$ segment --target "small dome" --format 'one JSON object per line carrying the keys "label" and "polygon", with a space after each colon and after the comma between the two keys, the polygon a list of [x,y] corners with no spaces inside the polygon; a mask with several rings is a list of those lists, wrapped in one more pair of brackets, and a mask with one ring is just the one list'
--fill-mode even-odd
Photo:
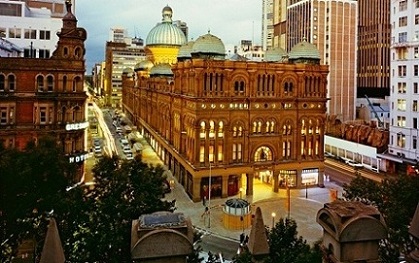
{"label": "small dome", "polygon": [[319,61],[320,59],[320,55],[319,51],[316,46],[308,42],[307,42],[305,38],[302,42],[296,44],[291,50],[289,54],[289,59],[290,61],[295,60],[312,60]]}
{"label": "small dome", "polygon": [[172,24],[172,10],[169,6],[163,7],[162,15],[163,17],[162,22],[155,26],[149,33],[146,39],[146,45],[150,46],[151,45],[171,45],[180,46],[186,43],[186,38],[183,32],[176,26]]}
{"label": "small dome", "polygon": [[229,199],[225,201],[225,205],[229,207],[236,208],[244,208],[249,207],[249,202],[243,199],[235,198],[231,199]]}
{"label": "small dome", "polygon": [[122,72],[122,74],[132,75],[133,71],[134,72],[132,68],[124,68]]}
{"label": "small dome", "polygon": [[217,56],[224,59],[226,51],[225,50],[225,46],[221,39],[209,33],[206,34],[201,36],[197,39],[193,45],[192,51],[191,54],[200,54]]}
{"label": "small dome", "polygon": [[151,61],[147,60],[144,60],[139,62],[135,65],[134,70],[134,71],[138,71],[147,70],[149,71],[154,65]]}
{"label": "small dome", "polygon": [[150,71],[150,76],[173,76],[173,73],[171,69],[171,65],[167,63],[161,63],[152,67]]}
{"label": "small dome", "polygon": [[265,52],[265,56],[264,61],[269,62],[278,62],[283,60],[283,57],[287,55],[286,51],[283,49],[279,47],[274,47],[276,48],[270,48]]}
{"label": "small dome", "polygon": [[181,58],[191,58],[191,54],[193,46],[195,42],[193,41],[189,41],[188,43],[181,46],[179,50],[178,56],[176,57]]}

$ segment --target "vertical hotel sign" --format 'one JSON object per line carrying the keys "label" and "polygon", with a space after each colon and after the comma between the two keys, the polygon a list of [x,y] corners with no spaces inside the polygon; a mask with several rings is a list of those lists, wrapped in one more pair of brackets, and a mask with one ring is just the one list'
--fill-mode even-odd
{"label": "vertical hotel sign", "polygon": [[[89,126],[89,122],[82,122],[80,123],[70,123],[66,124],[65,129],[68,131],[84,130],[85,129]],[[69,163],[77,163],[85,161],[88,157],[88,154],[86,153],[81,153],[79,154],[73,155],[69,157]]]}

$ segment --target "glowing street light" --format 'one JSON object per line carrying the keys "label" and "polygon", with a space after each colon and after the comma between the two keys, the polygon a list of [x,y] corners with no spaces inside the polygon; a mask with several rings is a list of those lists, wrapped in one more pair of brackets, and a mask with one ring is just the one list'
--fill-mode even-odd
{"label": "glowing street light", "polygon": [[272,214],[272,230],[274,228],[275,220],[276,213],[274,212],[272,212],[271,216]]}

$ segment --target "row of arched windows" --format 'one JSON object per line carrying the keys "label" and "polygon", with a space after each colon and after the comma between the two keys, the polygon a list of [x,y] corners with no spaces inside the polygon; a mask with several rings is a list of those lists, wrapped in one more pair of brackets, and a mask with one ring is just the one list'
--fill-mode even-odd
{"label": "row of arched windows", "polygon": [[223,121],[218,122],[218,124],[216,128],[215,126],[215,122],[212,120],[210,120],[208,124],[204,121],[201,122],[200,137],[202,139],[206,139],[207,137],[211,139],[213,139],[216,137],[220,138],[224,137],[224,125]]}
{"label": "row of arched windows", "polygon": [[[45,76],[40,74],[41,75],[37,75],[36,80],[36,90],[39,92],[53,92],[55,89],[55,80],[53,75],[49,75]],[[65,92],[70,91],[70,87],[72,92],[75,92],[82,89],[81,84],[81,78],[78,76],[74,77],[71,82],[71,86],[69,86],[68,80],[68,76],[63,76],[62,83],[63,92]]]}
{"label": "row of arched windows", "polygon": [[[256,81],[256,88],[257,96],[274,96],[276,87],[276,78],[274,74],[258,74]],[[217,73],[204,73],[203,84],[203,89],[205,94],[215,94],[219,93],[221,94],[224,90],[224,79],[223,74]],[[242,78],[240,78],[233,81],[233,94],[240,96],[246,96],[246,81]],[[282,93],[287,96],[292,96],[294,91],[294,85],[292,79],[287,79],[284,83]]]}
{"label": "row of arched windows", "polygon": [[8,74],[6,77],[4,74],[0,74],[0,92],[8,91],[11,92],[15,91],[16,83],[16,79],[15,75],[12,74]]}

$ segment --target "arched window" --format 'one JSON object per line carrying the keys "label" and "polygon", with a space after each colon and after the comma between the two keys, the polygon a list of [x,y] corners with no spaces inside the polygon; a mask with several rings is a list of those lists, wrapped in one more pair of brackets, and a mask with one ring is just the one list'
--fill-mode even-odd
{"label": "arched window", "polygon": [[270,132],[270,123],[268,120],[266,123],[266,128],[265,132],[268,133]]}
{"label": "arched window", "polygon": [[222,138],[224,136],[223,127],[223,122],[221,121],[219,122],[218,131],[218,137]]}
{"label": "arched window", "polygon": [[62,82],[63,86],[63,91],[66,92],[67,90],[67,76],[63,76],[63,84]]}
{"label": "arched window", "polygon": [[233,128],[233,137],[237,137],[237,128],[235,125]]}
{"label": "arched window", "polygon": [[61,113],[61,120],[64,124],[67,120],[67,116],[66,118],[67,112],[67,111],[66,107],[63,107]]}
{"label": "arched window", "polygon": [[201,139],[205,139],[206,137],[206,125],[204,121],[201,122],[200,137]]}
{"label": "arched window", "polygon": [[79,87],[80,83],[80,76],[79,78],[78,76],[73,79],[72,91],[75,92],[76,92]]}
{"label": "arched window", "polygon": [[302,120],[301,123],[301,133],[302,135],[306,135],[306,125],[305,120]]}
{"label": "arched window", "polygon": [[73,109],[73,113],[72,120],[74,122],[79,120],[80,118],[81,120],[81,111],[79,106],[75,106]]}
{"label": "arched window", "polygon": [[270,129],[270,133],[274,133],[275,122],[273,121],[271,121]]}
{"label": "arched window", "polygon": [[320,134],[320,122],[321,121],[317,120],[316,125],[316,129],[315,133],[318,134]]}
{"label": "arched window", "polygon": [[239,126],[238,133],[238,137],[242,137],[243,135],[243,127],[241,126]]}
{"label": "arched window", "polygon": [[261,146],[263,147],[258,148],[255,153],[254,158],[256,162],[271,161],[272,161],[272,154],[271,150],[267,147],[265,146]]}
{"label": "arched window", "polygon": [[47,90],[50,92],[52,92],[54,87],[54,80],[53,76],[49,75],[51,76],[47,76]]}
{"label": "arched window", "polygon": [[215,126],[214,121],[211,120],[209,123],[210,129],[209,134],[209,138],[214,138],[215,136]]}
{"label": "arched window", "polygon": [[0,91],[4,91],[5,89],[5,76],[2,74],[0,74]]}
{"label": "arched window", "polygon": [[15,89],[15,76],[13,75],[9,75],[8,78],[8,85],[9,91],[14,91]]}
{"label": "arched window", "polygon": [[313,133],[313,131],[312,120],[309,120],[309,124],[308,131],[309,135],[312,135]]}
{"label": "arched window", "polygon": [[38,75],[36,81],[36,86],[38,91],[44,91],[44,77],[42,75]]}
{"label": "arched window", "polygon": [[258,121],[257,126],[258,124],[257,128],[257,132],[260,133],[261,133],[262,126],[262,122],[260,121]]}
{"label": "arched window", "polygon": [[253,122],[253,126],[252,133],[256,133],[257,129],[257,122]]}

